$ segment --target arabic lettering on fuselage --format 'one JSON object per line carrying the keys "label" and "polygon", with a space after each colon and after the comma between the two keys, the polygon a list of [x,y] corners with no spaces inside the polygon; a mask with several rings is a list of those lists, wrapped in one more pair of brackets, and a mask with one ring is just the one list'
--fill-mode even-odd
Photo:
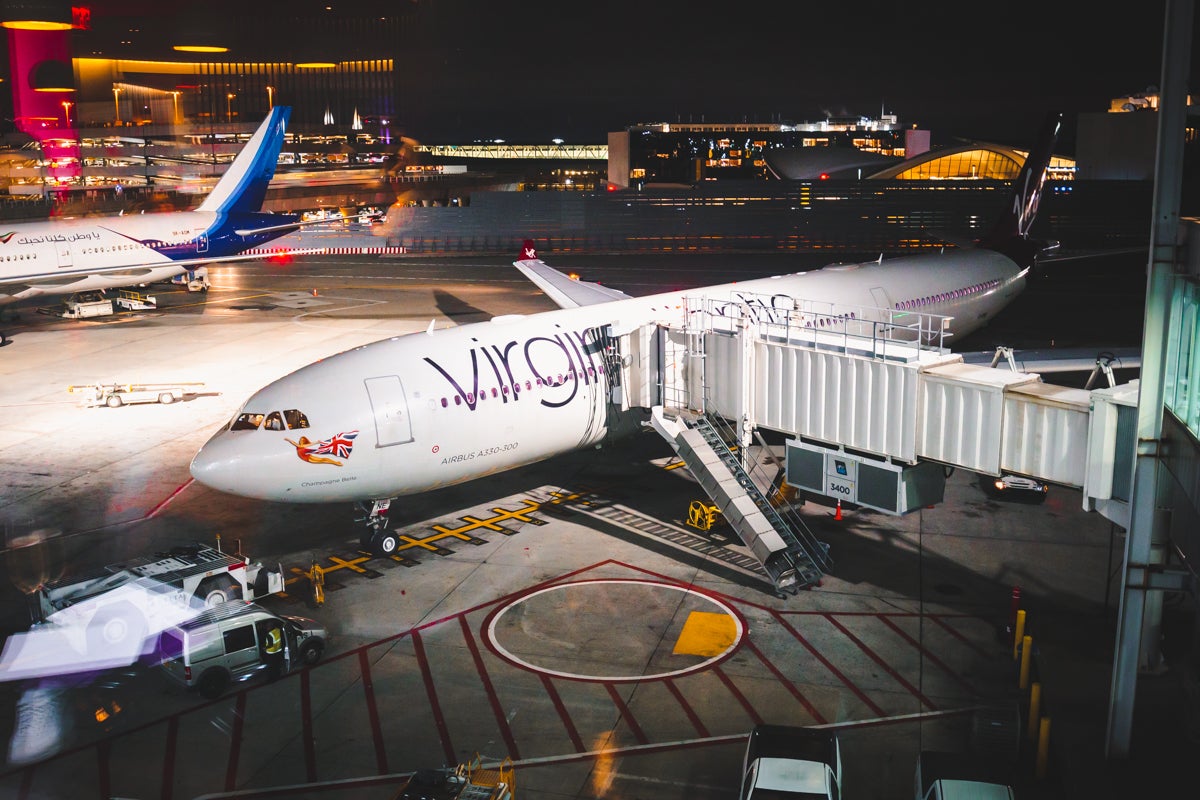
{"label": "arabic lettering on fuselage", "polygon": [[97,240],[101,238],[99,233],[94,231],[86,231],[67,234],[47,234],[43,236],[25,236],[19,237],[14,241],[18,244],[63,243],[84,240]]}
{"label": "arabic lettering on fuselage", "polygon": [[[538,402],[545,407],[558,408],[569,404],[584,386],[601,381],[603,377],[602,360],[597,354],[603,349],[593,328],[547,336],[533,336],[523,340],[511,340],[501,345],[488,345],[470,348],[470,373],[464,377],[452,375],[450,370],[428,355],[423,359],[440,373],[465,405],[474,412],[484,393],[492,386],[488,378],[494,376],[497,398],[506,403],[519,401],[528,381],[530,387],[535,383],[544,390],[537,393]],[[481,369],[488,384],[481,388]]]}

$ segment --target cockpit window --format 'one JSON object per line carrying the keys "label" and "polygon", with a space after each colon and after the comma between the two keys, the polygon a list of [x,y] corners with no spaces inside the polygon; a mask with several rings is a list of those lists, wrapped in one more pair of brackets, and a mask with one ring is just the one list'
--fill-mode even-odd
{"label": "cockpit window", "polygon": [[230,431],[245,430],[255,430],[263,423],[264,415],[260,413],[243,413],[231,424]]}
{"label": "cockpit window", "polygon": [[291,409],[283,411],[283,415],[289,429],[293,429],[309,428],[309,423],[307,417],[303,412],[295,409]]}
{"label": "cockpit window", "polygon": [[264,428],[267,430],[278,431],[284,430],[284,425],[282,415],[276,411],[269,414],[266,418],[264,424]]}

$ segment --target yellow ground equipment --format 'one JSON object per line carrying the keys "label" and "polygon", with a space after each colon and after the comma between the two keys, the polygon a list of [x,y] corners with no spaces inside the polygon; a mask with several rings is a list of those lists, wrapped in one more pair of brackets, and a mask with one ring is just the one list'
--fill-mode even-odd
{"label": "yellow ground equipment", "polygon": [[688,526],[704,531],[712,530],[713,526],[725,521],[719,507],[699,500],[695,500],[690,504],[687,522]]}

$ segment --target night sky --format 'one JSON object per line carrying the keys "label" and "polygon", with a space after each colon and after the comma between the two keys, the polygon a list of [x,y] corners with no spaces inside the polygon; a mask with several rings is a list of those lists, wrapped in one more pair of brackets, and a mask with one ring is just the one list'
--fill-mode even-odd
{"label": "night sky", "polygon": [[632,123],[660,121],[811,121],[830,113],[875,116],[884,108],[904,123],[932,130],[936,140],[957,136],[1020,144],[1032,139],[1047,110],[1105,111],[1113,97],[1145,90],[1161,80],[1165,1],[1123,5],[1120,15],[1106,14],[1094,4],[1010,2],[1005,4],[792,2],[740,3],[614,0],[585,13],[582,4],[534,2],[503,4],[451,0],[440,5],[463,11],[440,15],[430,51],[428,125],[432,138],[450,138],[458,131],[518,139],[553,136],[589,140]]}
{"label": "night sky", "polygon": [[[498,138],[535,144],[558,136],[572,142],[604,143],[608,132],[641,122],[815,121],[830,113],[875,116],[882,110],[898,115],[901,123],[931,130],[936,145],[959,137],[1028,145],[1048,110],[1066,111],[1068,146],[1078,111],[1104,112],[1113,97],[1144,91],[1160,82],[1166,0],[1119,4],[1119,14],[1093,3],[1010,2],[984,3],[713,2],[709,0],[610,0],[604,3],[536,0],[503,3],[474,0],[295,0],[246,3],[211,0],[204,7],[228,22],[227,30],[247,32],[251,43],[237,58],[254,60],[253,42],[279,37],[278,14],[304,12],[359,14],[399,7],[411,9],[417,24],[401,43],[397,61],[405,133],[425,142],[448,142]],[[140,18],[179,13],[177,6],[140,0],[109,0],[92,4],[94,19],[109,14],[132,14]],[[1191,89],[1200,93],[1200,73],[1193,43]]]}

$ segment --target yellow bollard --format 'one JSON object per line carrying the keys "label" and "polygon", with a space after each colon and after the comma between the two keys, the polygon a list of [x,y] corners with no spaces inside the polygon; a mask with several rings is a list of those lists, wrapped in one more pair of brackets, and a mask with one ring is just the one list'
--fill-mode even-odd
{"label": "yellow bollard", "polygon": [[1017,611],[1015,632],[1013,639],[1013,660],[1017,660],[1019,648],[1024,632],[1026,617],[1026,613],[1023,609]]}
{"label": "yellow bollard", "polygon": [[1028,716],[1028,724],[1027,737],[1031,740],[1036,740],[1038,722],[1040,711],[1040,695],[1041,689],[1040,682],[1034,682],[1031,687],[1030,702]]}
{"label": "yellow bollard", "polygon": [[1028,687],[1031,663],[1032,637],[1027,635],[1022,638],[1022,650],[1020,667],[1019,688],[1023,690]]}
{"label": "yellow bollard", "polygon": [[1039,780],[1043,779],[1047,776],[1048,760],[1048,743],[1051,721],[1049,717],[1042,717],[1040,721],[1040,727],[1037,746],[1036,769],[1036,775]]}

